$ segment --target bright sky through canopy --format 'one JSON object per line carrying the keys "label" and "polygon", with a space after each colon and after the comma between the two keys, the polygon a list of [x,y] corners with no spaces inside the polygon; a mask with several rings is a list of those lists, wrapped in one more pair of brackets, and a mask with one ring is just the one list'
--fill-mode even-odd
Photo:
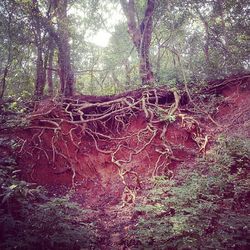
{"label": "bright sky through canopy", "polygon": [[107,47],[111,36],[112,35],[105,30],[102,29],[98,31],[94,34],[93,35],[86,38],[87,41],[92,43],[98,46],[103,47]]}
{"label": "bright sky through canopy", "polygon": [[[114,31],[114,26],[123,20],[124,20],[124,16],[122,13],[121,6],[119,5],[113,6],[115,5],[110,5],[110,10],[106,13],[102,13],[104,21],[105,29],[103,28],[99,29],[98,31],[94,33],[90,31],[91,32],[87,32],[86,37],[86,41],[87,41],[101,47],[107,47],[112,34],[110,33]],[[108,29],[110,30],[105,30]]]}

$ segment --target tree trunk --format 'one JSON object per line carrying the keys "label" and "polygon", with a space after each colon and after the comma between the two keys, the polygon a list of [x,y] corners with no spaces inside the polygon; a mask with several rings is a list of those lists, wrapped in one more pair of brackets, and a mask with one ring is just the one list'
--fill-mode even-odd
{"label": "tree trunk", "polygon": [[149,50],[152,36],[153,22],[154,1],[155,0],[148,0],[146,9],[143,21],[140,25],[141,38],[140,51],[140,72],[142,80],[142,84],[144,85],[146,84],[150,84],[154,82],[154,77],[149,60]]}
{"label": "tree trunk", "polygon": [[37,0],[32,0],[33,4],[31,10],[31,21],[33,26],[33,30],[35,38],[35,43],[37,50],[36,71],[36,76],[35,89],[34,96],[37,98],[41,98],[42,95],[43,97],[46,78],[46,70],[44,66],[45,62],[43,50],[44,48],[44,43],[42,37],[43,29],[42,31],[42,26],[40,18],[40,13],[39,9],[38,2]]}
{"label": "tree trunk", "polygon": [[[67,97],[74,95],[74,73],[72,69],[71,63],[70,46],[69,40],[68,21],[67,12],[68,0],[50,0],[50,8],[52,12],[56,14],[57,20],[57,29],[53,24],[51,17],[46,17],[42,15],[41,10],[39,13],[39,17],[42,24],[45,29],[54,40],[58,50],[58,56],[59,74],[61,89],[61,94]],[[38,1],[34,0],[32,1]]]}
{"label": "tree trunk", "polygon": [[3,99],[4,94],[6,87],[6,79],[8,74],[9,68],[8,64],[7,66],[6,64],[4,71],[3,76],[1,80],[1,84],[0,95],[0,99]]}
{"label": "tree trunk", "polygon": [[154,75],[151,66],[149,56],[149,52],[152,35],[153,23],[153,14],[154,10],[155,0],[147,0],[147,6],[145,12],[144,17],[140,25],[136,23],[136,13],[134,0],[129,0],[128,2],[125,0],[120,0],[121,5],[128,22],[128,31],[135,46],[136,47],[139,59],[139,65],[140,63],[139,69],[142,85],[151,85],[154,81]]}
{"label": "tree trunk", "polygon": [[158,44],[157,56],[156,67],[156,75],[155,73],[156,77],[156,81],[159,82],[160,82],[161,79],[160,78],[161,62],[161,47],[159,43]]}
{"label": "tree trunk", "polygon": [[222,33],[221,40],[221,44],[222,42],[224,49],[225,47],[227,52],[228,50],[228,53],[225,53],[223,57],[223,62],[226,72],[224,73],[228,74],[229,70],[230,71],[228,66],[230,65],[231,53],[229,52],[230,50],[228,44],[229,39],[227,33],[225,19],[225,15],[224,11],[225,5],[225,1],[223,0],[219,0],[217,1],[219,14],[221,21]]}
{"label": "tree trunk", "polygon": [[37,49],[37,54],[36,71],[36,76],[35,91],[35,95],[38,99],[39,98],[44,95],[44,90],[46,78],[46,71],[44,67],[44,63],[42,49],[39,45]]}
{"label": "tree trunk", "polygon": [[209,46],[210,38],[209,27],[208,23],[201,13],[198,7],[196,7],[196,10],[199,16],[199,17],[203,24],[205,29],[205,40],[204,49],[203,49],[207,65],[207,66],[210,65],[210,61],[209,50],[210,44]]}
{"label": "tree trunk", "polygon": [[131,70],[129,66],[130,66],[129,63],[128,59],[127,61],[126,59],[125,66],[125,73],[126,79],[125,83],[126,81],[125,89],[128,91],[130,89],[131,81]]}
{"label": "tree trunk", "polygon": [[50,44],[49,47],[49,54],[48,63],[47,76],[48,88],[48,92],[50,96],[53,96],[54,91],[53,80],[53,67],[54,51],[54,46],[53,48]]}
{"label": "tree trunk", "polygon": [[67,7],[68,2],[67,0],[57,1],[57,5],[58,29],[58,35],[59,39],[57,43],[59,52],[58,56],[59,68],[59,74],[61,86],[61,92],[65,97],[72,96],[74,93],[74,74],[71,67],[71,62],[69,38],[68,26]]}
{"label": "tree trunk", "polygon": [[139,69],[141,79],[142,81],[142,85],[150,85],[154,83],[154,75],[151,68],[151,64],[150,64],[148,52],[146,53],[142,53],[140,56],[140,71]]}
{"label": "tree trunk", "polygon": [[74,92],[74,74],[71,68],[70,57],[70,49],[66,40],[62,39],[63,40],[59,39],[61,40],[59,44],[58,45],[59,52],[58,56],[59,70],[60,83],[61,87],[61,92],[64,96],[69,97],[67,96],[72,96]]}
{"label": "tree trunk", "polygon": [[12,17],[12,13],[9,13],[8,18],[8,24],[7,28],[8,36],[8,56],[6,64],[4,69],[3,76],[1,80],[0,91],[0,99],[3,99],[4,93],[6,89],[6,79],[8,75],[9,69],[11,65],[13,59],[12,50],[12,40],[11,31]]}

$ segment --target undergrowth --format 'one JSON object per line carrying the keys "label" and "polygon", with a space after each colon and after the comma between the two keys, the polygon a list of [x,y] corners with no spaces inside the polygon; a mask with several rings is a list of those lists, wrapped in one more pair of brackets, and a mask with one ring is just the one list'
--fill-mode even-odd
{"label": "undergrowth", "polygon": [[213,150],[208,153],[206,159],[197,159],[194,166],[182,166],[174,178],[170,180],[162,176],[156,178],[152,181],[154,186],[148,194],[146,202],[137,205],[136,210],[139,215],[139,219],[138,223],[128,237],[127,244],[134,249],[249,249],[250,245],[249,229],[250,223],[249,215],[250,211],[249,203],[250,197],[249,186],[250,140],[239,138],[231,138],[221,137],[218,141],[217,145]]}
{"label": "undergrowth", "polygon": [[[43,250],[56,249],[92,249],[97,245],[99,240],[96,225],[88,221],[88,214],[92,211],[85,210],[76,203],[72,202],[65,197],[52,198],[48,196],[46,190],[34,184],[21,180],[20,176],[20,172],[17,168],[14,158],[7,155],[0,160],[0,239],[0,249],[13,249],[24,250],[39,249]],[[0,146],[4,147],[7,143],[14,144],[9,146],[14,147],[15,141],[0,140]]]}

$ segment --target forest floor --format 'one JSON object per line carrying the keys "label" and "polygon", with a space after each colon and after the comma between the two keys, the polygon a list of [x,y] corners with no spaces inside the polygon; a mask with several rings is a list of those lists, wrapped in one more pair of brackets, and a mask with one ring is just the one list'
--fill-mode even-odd
{"label": "forest floor", "polygon": [[[156,176],[163,175],[174,178],[181,164],[189,165],[192,170],[192,164],[197,156],[205,158],[216,140],[221,134],[228,135],[235,135],[250,138],[250,75],[243,75],[215,81],[210,83],[207,88],[197,89],[190,102],[187,95],[181,89],[153,88],[136,90],[114,96],[96,97],[80,95],[67,99],[45,99],[34,104],[31,111],[22,118],[26,121],[24,126],[5,130],[2,122],[2,135],[18,138],[19,146],[16,155],[24,179],[30,182],[47,187],[51,195],[56,196],[70,194],[71,199],[78,202],[85,208],[91,208],[93,212],[91,220],[98,220],[104,235],[109,236],[103,244],[103,249],[126,249],[123,240],[132,226],[136,223],[137,215],[134,208],[138,202],[142,203],[146,193],[151,187],[150,180]],[[0,154],[6,154],[5,149],[0,149]]]}

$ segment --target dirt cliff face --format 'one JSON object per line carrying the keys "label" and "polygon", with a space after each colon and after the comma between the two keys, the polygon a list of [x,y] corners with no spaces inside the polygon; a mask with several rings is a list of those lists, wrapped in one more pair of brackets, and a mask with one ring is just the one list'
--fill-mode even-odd
{"label": "dirt cliff face", "polygon": [[[186,103],[186,97],[176,90],[158,89],[148,89],[129,92],[122,95],[107,97],[76,96],[72,99],[58,100],[44,100],[37,104],[34,111],[29,117],[29,126],[19,133],[21,145],[18,155],[19,162],[25,179],[48,187],[55,193],[64,193],[71,189],[75,191],[74,199],[82,203],[86,203],[91,206],[110,204],[119,204],[133,203],[136,198],[136,194],[147,188],[148,179],[157,175],[166,175],[173,179],[179,165],[191,163],[197,155],[204,156],[218,134],[239,132],[245,136],[249,136],[250,99],[249,94],[250,76],[244,76],[215,82],[206,90],[200,93],[192,102]],[[203,99],[199,98],[204,95]]]}

